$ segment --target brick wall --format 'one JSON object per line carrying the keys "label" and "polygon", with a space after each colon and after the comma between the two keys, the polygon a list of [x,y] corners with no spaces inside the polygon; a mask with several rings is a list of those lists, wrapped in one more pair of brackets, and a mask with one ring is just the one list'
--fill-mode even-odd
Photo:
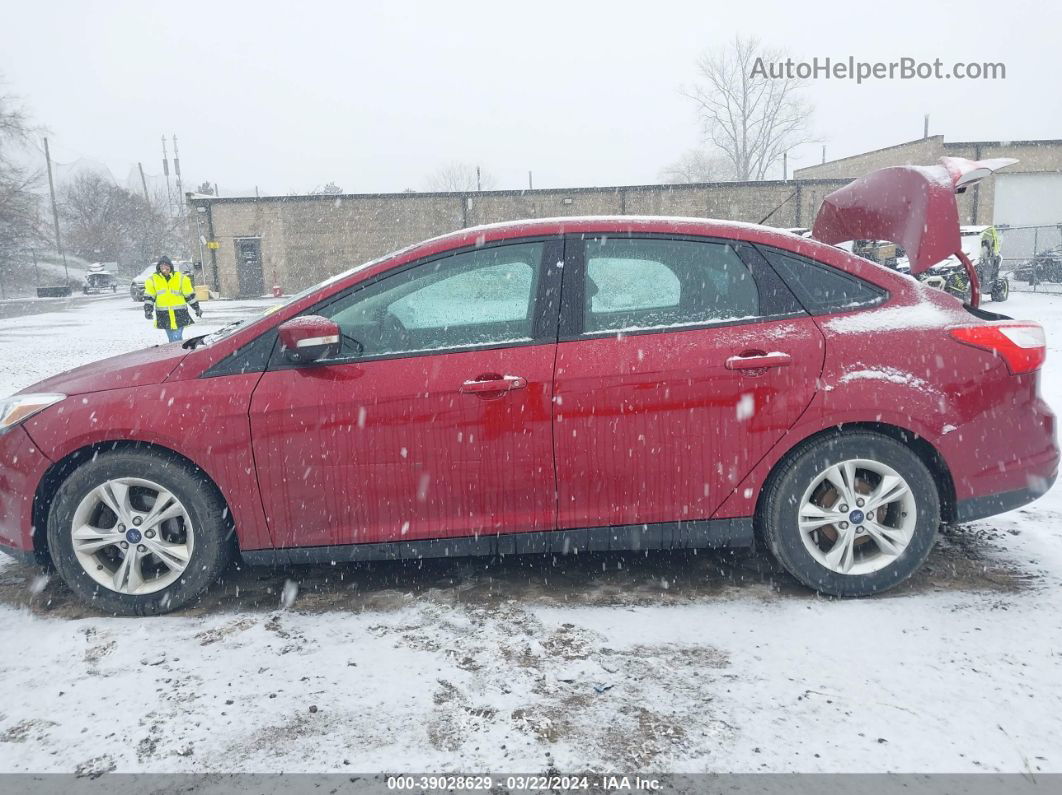
{"label": "brick wall", "polygon": [[[226,297],[241,295],[236,266],[236,240],[243,238],[261,239],[263,282],[266,289],[277,283],[290,294],[342,270],[427,238],[468,226],[525,218],[585,215],[675,215],[758,222],[774,210],[767,224],[780,227],[809,226],[823,196],[849,180],[827,180],[700,184],[436,194],[429,193],[243,198],[192,198],[191,205],[208,207],[219,248],[216,253],[220,291]],[[212,259],[206,251],[205,279],[213,283]]]}

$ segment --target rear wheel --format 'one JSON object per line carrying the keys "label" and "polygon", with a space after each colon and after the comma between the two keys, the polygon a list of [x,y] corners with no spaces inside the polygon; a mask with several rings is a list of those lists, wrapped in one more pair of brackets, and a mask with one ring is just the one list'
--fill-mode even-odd
{"label": "rear wheel", "polygon": [[65,582],[78,597],[108,612],[125,615],[159,614],[184,606],[198,598],[218,577],[234,551],[224,503],[212,482],[200,471],[156,453],[138,451],[100,454],[77,470],[60,486],[49,515],[48,543],[54,565]]}
{"label": "rear wheel", "polygon": [[769,547],[780,564],[799,581],[822,593],[840,596],[862,596],[882,592],[906,580],[921,566],[933,546],[940,519],[939,498],[933,477],[922,461],[909,449],[893,439],[873,433],[860,432],[817,439],[793,452],[770,479],[758,519]]}

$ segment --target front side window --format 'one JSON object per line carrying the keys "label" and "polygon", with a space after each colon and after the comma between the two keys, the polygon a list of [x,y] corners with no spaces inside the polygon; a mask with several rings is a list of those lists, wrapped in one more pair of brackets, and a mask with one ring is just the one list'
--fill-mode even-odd
{"label": "front side window", "polygon": [[544,242],[534,242],[478,249],[457,254],[419,265],[352,292],[317,313],[336,321],[342,333],[341,357],[403,354],[531,341],[533,334],[533,313]]}
{"label": "front side window", "polygon": [[731,245],[725,243],[659,239],[600,238],[586,241],[586,274],[583,319],[584,332],[636,330],[704,324],[760,315],[760,298],[753,275]]}

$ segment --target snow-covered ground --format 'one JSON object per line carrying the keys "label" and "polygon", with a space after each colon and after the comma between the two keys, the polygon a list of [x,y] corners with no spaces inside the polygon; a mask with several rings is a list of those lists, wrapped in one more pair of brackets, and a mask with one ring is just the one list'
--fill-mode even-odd
{"label": "snow-covered ground", "polygon": [[[831,600],[808,594],[759,556],[721,554],[584,556],[554,561],[535,558],[235,571],[196,608],[153,620],[103,617],[77,604],[61,584],[13,562],[0,563],[0,771],[516,771],[775,771],[1062,772],[1062,491],[1061,487],[1027,508],[944,533],[923,572],[902,588],[872,600]],[[0,395],[67,367],[162,340],[134,303],[108,296],[64,312],[0,321]],[[1015,294],[1001,310],[1046,324],[1051,348],[1043,379],[1044,395],[1062,410],[1062,296]],[[262,301],[207,304],[203,330],[262,307]]]}

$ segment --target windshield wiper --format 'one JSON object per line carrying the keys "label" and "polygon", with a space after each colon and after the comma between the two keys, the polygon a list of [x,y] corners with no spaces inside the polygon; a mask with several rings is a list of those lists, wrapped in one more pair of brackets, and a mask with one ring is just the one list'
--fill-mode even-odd
{"label": "windshield wiper", "polygon": [[201,344],[207,335],[203,334],[186,340],[182,343],[182,348],[193,350]]}

